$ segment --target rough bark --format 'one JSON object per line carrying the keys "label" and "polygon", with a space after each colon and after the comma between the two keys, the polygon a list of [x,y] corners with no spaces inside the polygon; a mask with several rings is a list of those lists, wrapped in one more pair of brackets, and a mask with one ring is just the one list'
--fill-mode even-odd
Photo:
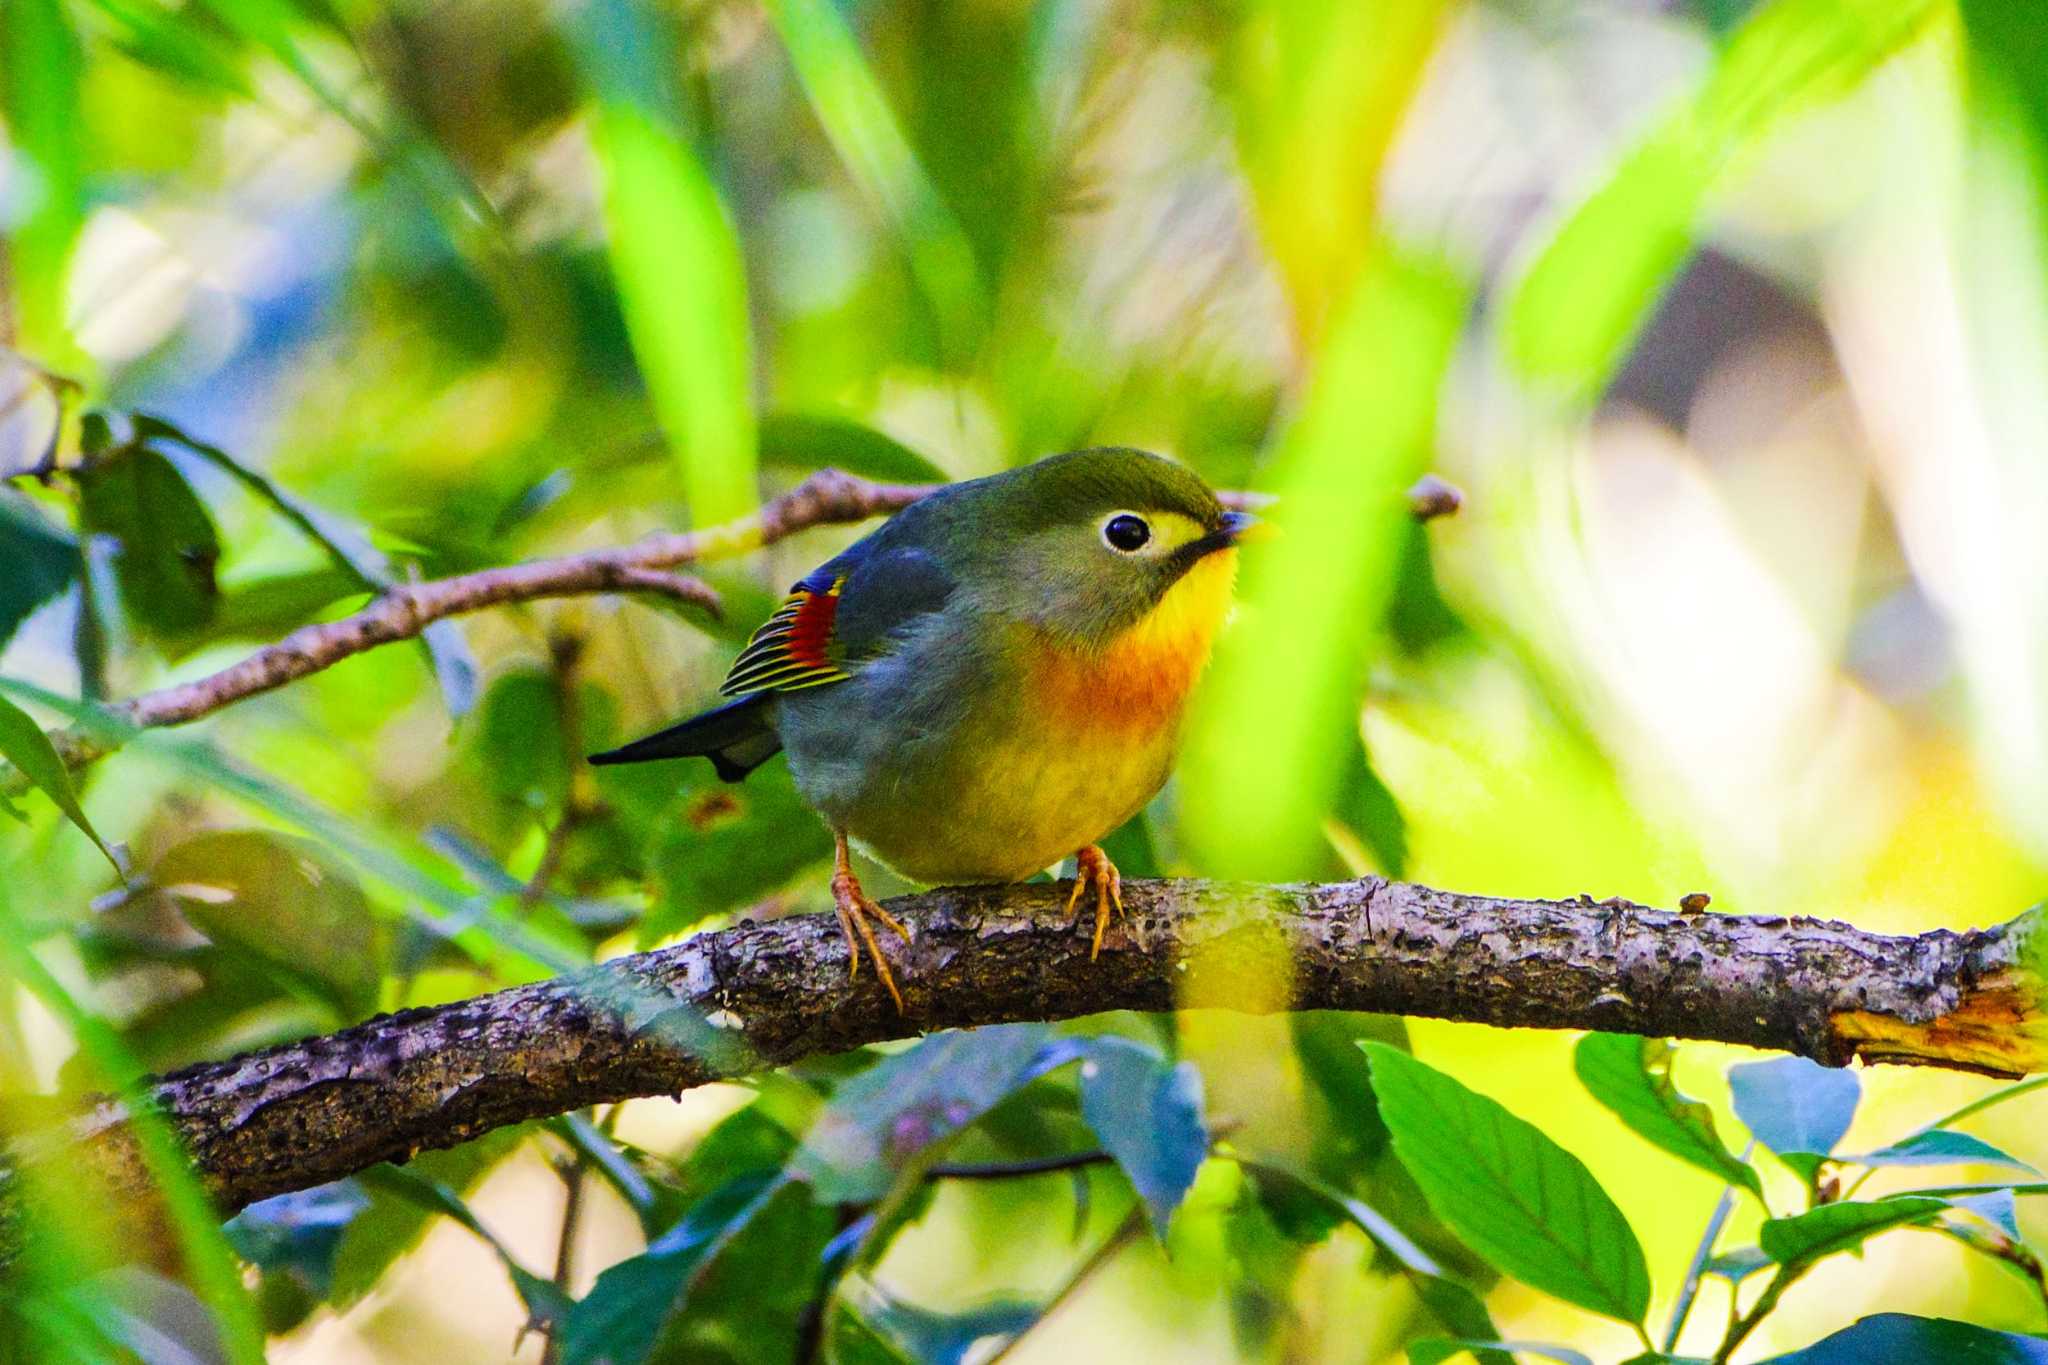
{"label": "rough bark", "polygon": [[[585,975],[379,1018],[335,1034],[189,1068],[157,1081],[154,1097],[187,1143],[198,1170],[224,1209],[471,1138],[495,1127],[627,1097],[663,1094],[824,1053],[941,1028],[1203,1004],[1255,1010],[1342,1009],[1421,1015],[1502,1025],[1595,1029],[1730,1042],[1799,1053],[1829,1064],[1902,1061],[2014,1076],[2044,1067],[2036,912],[1992,929],[1891,938],[1827,920],[1663,912],[1617,900],[1552,902],[1488,898],[1372,879],[1327,885],[1253,886],[1198,882],[1126,882],[1126,917],[1091,963],[1086,933],[1066,925],[1054,886],[942,889],[891,904],[916,930],[912,944],[890,943],[909,1011],[899,1016],[868,972],[849,986],[845,942],[830,916],[801,916],[704,933],[676,947],[616,960]],[[121,1113],[109,1104],[77,1134],[85,1152],[123,1186],[143,1180]],[[1272,981],[1275,962],[1292,963],[1292,991],[1233,997],[1236,982]]]}

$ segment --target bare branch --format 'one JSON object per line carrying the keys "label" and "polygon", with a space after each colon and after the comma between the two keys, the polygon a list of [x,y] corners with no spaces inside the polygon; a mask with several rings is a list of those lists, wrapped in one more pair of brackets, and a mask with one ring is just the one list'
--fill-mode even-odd
{"label": "bare branch", "polygon": [[[716,592],[696,577],[672,572],[676,566],[744,553],[813,526],[860,521],[898,511],[940,487],[932,484],[880,484],[827,468],[765,504],[757,514],[703,531],[655,534],[628,546],[543,559],[390,588],[353,616],[302,628],[213,675],[143,694],[108,708],[114,720],[139,729],[181,725],[318,672],[369,649],[413,638],[439,620],[511,603],[598,593],[645,592],[692,604],[716,616],[721,607]],[[1463,495],[1433,474],[1418,482],[1407,494],[1412,516],[1423,522],[1458,510]],[[49,735],[67,766],[80,767],[105,755],[110,746],[77,729]],[[29,786],[23,774],[0,762],[0,795],[20,795]],[[1235,492],[1221,495],[1229,506],[1254,509],[1270,501],[1263,495]]]}
{"label": "bare branch", "polygon": [[[946,889],[896,900],[893,910],[916,927],[915,941],[895,951],[910,1013],[900,1016],[869,976],[849,988],[845,942],[829,915],[799,916],[701,934],[673,948],[619,959],[585,974],[372,1020],[345,1031],[187,1069],[157,1081],[155,1095],[223,1209],[471,1138],[495,1127],[631,1097],[660,1094],[930,1029],[1182,1006],[1185,983],[1270,979],[1270,963],[1294,964],[1287,998],[1220,1001],[1232,1008],[1366,1010],[1520,1026],[1579,1028],[1716,1040],[1795,1052],[1832,1064],[1899,1061],[2012,1076],[2048,1066],[2035,911],[1994,929],[1891,937],[1835,922],[1762,916],[1680,915],[1618,901],[1543,902],[1465,895],[1372,878],[1329,885],[1264,886],[1162,881],[1125,883],[1129,918],[1113,927],[1099,962],[1088,960],[1088,936],[1065,927],[1055,885]],[[119,1186],[139,1187],[144,1177],[123,1117],[112,1105],[61,1145],[67,1162],[84,1153]]]}
{"label": "bare branch", "polygon": [[[624,547],[549,558],[390,588],[356,614],[335,621],[306,626],[213,675],[144,694],[109,708],[116,720],[142,728],[180,725],[315,673],[372,648],[417,637],[427,626],[445,618],[512,603],[595,593],[650,592],[695,605],[715,615],[720,605],[716,592],[697,578],[671,571],[679,565],[746,552],[813,525],[861,520],[899,510],[931,491],[931,485],[885,485],[824,469],[765,505],[757,514],[723,526],[692,532],[658,534]],[[66,762],[77,767],[105,754],[107,747],[78,731],[51,735]],[[0,764],[0,792],[12,794],[26,787],[22,776]]]}

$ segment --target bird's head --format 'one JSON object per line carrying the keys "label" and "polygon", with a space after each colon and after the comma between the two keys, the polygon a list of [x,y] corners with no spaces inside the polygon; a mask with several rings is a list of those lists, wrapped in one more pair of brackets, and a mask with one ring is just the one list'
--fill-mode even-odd
{"label": "bird's head", "polygon": [[1055,456],[994,478],[969,524],[987,569],[985,595],[1002,614],[1026,621],[1074,647],[1105,648],[1135,631],[1198,637],[1201,652],[1229,607],[1237,543],[1256,519],[1225,509],[1199,476],[1167,459],[1130,448],[1099,448]]}

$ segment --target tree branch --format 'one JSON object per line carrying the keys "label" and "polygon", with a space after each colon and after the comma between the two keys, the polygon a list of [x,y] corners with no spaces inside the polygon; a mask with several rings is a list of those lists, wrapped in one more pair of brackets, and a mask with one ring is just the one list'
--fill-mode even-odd
{"label": "tree branch", "polygon": [[[744,553],[815,525],[860,521],[899,510],[929,493],[934,485],[883,485],[832,470],[821,470],[745,519],[703,531],[655,534],[628,546],[537,560],[390,588],[361,610],[340,620],[303,627],[235,664],[203,678],[146,693],[107,708],[116,721],[142,728],[181,725],[315,673],[371,648],[414,638],[438,620],[510,603],[600,593],[631,592],[656,593],[718,613],[719,595],[699,578],[673,572],[678,565]],[[105,755],[110,746],[76,729],[49,736],[68,765],[78,767]],[[28,785],[22,775],[0,764],[0,794],[17,794]]]}
{"label": "tree branch", "polygon": [[[745,553],[812,526],[860,521],[897,512],[941,486],[932,484],[881,484],[826,468],[766,504],[755,515],[702,531],[654,534],[628,546],[542,559],[387,589],[360,611],[339,620],[303,627],[235,664],[203,678],[146,693],[106,708],[118,725],[147,728],[181,725],[323,670],[366,650],[416,637],[438,620],[510,603],[601,593],[646,592],[693,604],[716,616],[721,607],[717,593],[700,579],[672,571],[680,565]],[[1463,494],[1435,475],[1426,475],[1405,494],[1412,517],[1421,523],[1459,511]],[[48,735],[67,767],[81,767],[105,755],[113,746],[79,728]],[[24,775],[0,761],[0,796],[21,795],[30,786]],[[1256,494],[1224,493],[1223,500],[1232,507],[1253,507],[1265,500]]]}
{"label": "tree branch", "polygon": [[[1626,902],[1501,900],[1370,878],[1328,885],[1265,886],[1163,881],[1125,883],[1128,918],[1113,926],[1100,961],[1088,960],[1088,936],[1065,926],[1056,885],[942,889],[891,903],[917,933],[897,954],[909,1012],[900,1016],[868,975],[849,988],[845,942],[830,915],[805,915],[701,934],[675,947],[619,959],[581,975],[375,1019],[345,1031],[189,1068],[156,1081],[154,1094],[223,1209],[469,1139],[496,1127],[631,1097],[662,1094],[925,1030],[1185,1006],[1184,984],[1267,979],[1279,954],[1294,965],[1290,997],[1223,1001],[1231,1008],[1366,1010],[1520,1026],[1583,1028],[1723,1041],[1800,1053],[1829,1064],[1900,1061],[2012,1076],[2048,1066],[2037,911],[1993,929],[1891,937],[1824,920],[1662,912]],[[144,1173],[119,1107],[109,1103],[62,1142],[61,1160],[85,1156],[120,1188],[140,1188]]]}

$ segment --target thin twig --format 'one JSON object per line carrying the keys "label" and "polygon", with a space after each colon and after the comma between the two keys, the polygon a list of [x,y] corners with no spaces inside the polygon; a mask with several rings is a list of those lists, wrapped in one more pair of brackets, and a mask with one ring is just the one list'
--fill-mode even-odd
{"label": "thin twig", "polygon": [[1068,1171],[1106,1163],[1112,1159],[1109,1153],[1101,1150],[1088,1150],[1080,1152],[1007,1162],[944,1164],[934,1165],[925,1172],[927,1178],[976,1181],[1005,1179]]}
{"label": "thin twig", "polygon": [[1144,1209],[1141,1205],[1133,1208],[1116,1230],[1063,1281],[1046,1301],[1037,1318],[985,1360],[984,1365],[994,1365],[1007,1358],[1032,1331],[1043,1324],[1126,1246],[1141,1234],[1145,1225]]}

